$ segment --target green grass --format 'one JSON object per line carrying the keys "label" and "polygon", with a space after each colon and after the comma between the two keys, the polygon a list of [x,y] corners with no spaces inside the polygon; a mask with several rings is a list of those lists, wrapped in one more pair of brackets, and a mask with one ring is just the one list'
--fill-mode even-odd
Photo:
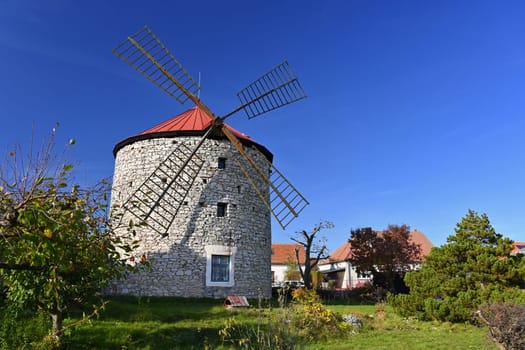
{"label": "green grass", "polygon": [[218,332],[227,318],[231,316],[224,308],[221,301],[210,299],[156,298],[139,298],[121,297],[111,299],[105,310],[98,319],[76,329],[65,341],[66,348],[75,349],[204,349],[207,343],[214,347],[219,345]]}
{"label": "green grass", "polygon": [[[218,333],[228,319],[233,316],[241,323],[256,325],[259,313],[256,307],[232,312],[224,309],[222,305],[222,300],[173,298],[142,298],[121,297],[113,298],[99,317],[74,329],[63,341],[64,348],[71,349],[229,349],[221,344]],[[376,313],[376,305],[357,305],[335,304],[327,306],[338,313],[359,315],[364,324],[359,333],[343,340],[335,339],[328,343],[308,345],[307,349],[324,349],[329,350],[346,349],[497,349],[488,338],[486,329],[463,324],[424,322],[399,317],[386,305],[385,314],[380,315]],[[252,301],[252,305],[258,304]]]}

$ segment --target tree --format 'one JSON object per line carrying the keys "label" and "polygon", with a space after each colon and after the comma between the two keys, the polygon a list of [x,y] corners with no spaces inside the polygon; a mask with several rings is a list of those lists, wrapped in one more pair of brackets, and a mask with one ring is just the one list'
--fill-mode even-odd
{"label": "tree", "polygon": [[55,128],[50,139],[35,156],[31,151],[27,159],[19,156],[20,146],[10,151],[4,167],[0,168],[0,279],[8,286],[7,303],[24,310],[36,308],[42,309],[52,318],[52,335],[57,339],[63,333],[63,315],[72,307],[85,306],[87,302],[109,282],[130,268],[122,253],[132,251],[135,242],[123,243],[122,238],[114,235],[112,225],[107,216],[107,202],[110,186],[106,181],[101,181],[92,188],[84,189],[72,182],[71,173],[73,166],[66,164],[54,152]]}
{"label": "tree", "polygon": [[525,259],[509,255],[512,249],[511,240],[496,232],[492,226],[486,214],[478,215],[474,210],[469,210],[465,217],[456,225],[455,234],[447,237],[447,243],[440,247],[433,248],[427,257],[420,271],[407,273],[405,280],[411,292],[407,295],[400,295],[391,298],[392,303],[398,311],[404,315],[415,315],[424,319],[436,319],[450,321],[470,321],[474,312],[481,304],[495,301],[520,300],[525,300],[524,290],[525,284]]}
{"label": "tree", "polygon": [[349,242],[351,245],[351,254],[350,261],[358,273],[363,274],[369,274],[373,276],[375,285],[383,287],[392,292],[396,292],[400,287],[395,285],[397,280],[401,280],[405,272],[414,268],[415,264],[421,262],[421,246],[411,241],[410,227],[406,225],[389,225],[387,229],[378,233],[370,228],[363,228],[351,230],[351,236]]}
{"label": "tree", "polygon": [[306,288],[311,289],[312,285],[311,273],[313,268],[315,268],[320,260],[328,257],[327,253],[326,240],[325,238],[316,238],[317,234],[323,229],[330,229],[334,227],[333,223],[326,221],[318,224],[309,232],[305,230],[300,231],[293,237],[290,238],[304,247],[305,253],[304,261],[301,261],[300,257],[299,248],[296,248],[295,253],[297,264],[302,278]]}

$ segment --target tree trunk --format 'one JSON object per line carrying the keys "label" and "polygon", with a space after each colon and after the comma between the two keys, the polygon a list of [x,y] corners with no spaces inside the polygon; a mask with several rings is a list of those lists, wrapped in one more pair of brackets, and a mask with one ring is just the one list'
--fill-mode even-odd
{"label": "tree trunk", "polygon": [[305,266],[303,278],[303,280],[306,289],[312,289],[311,274],[311,270],[310,266]]}
{"label": "tree trunk", "polygon": [[58,337],[61,335],[63,328],[63,316],[62,312],[58,311],[54,314],[51,314],[52,324],[52,334],[54,337]]}

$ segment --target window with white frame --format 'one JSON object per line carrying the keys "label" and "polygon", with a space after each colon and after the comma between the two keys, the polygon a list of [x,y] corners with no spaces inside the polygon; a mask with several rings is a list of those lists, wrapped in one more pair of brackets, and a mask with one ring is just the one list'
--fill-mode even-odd
{"label": "window with white frame", "polygon": [[230,287],[234,286],[234,276],[235,256],[237,248],[233,247],[218,245],[209,245],[205,247],[207,264],[206,269],[206,286],[226,287]]}
{"label": "window with white frame", "polygon": [[230,273],[230,255],[212,255],[211,258],[212,259],[211,264],[211,282],[228,282],[230,278],[229,271]]}

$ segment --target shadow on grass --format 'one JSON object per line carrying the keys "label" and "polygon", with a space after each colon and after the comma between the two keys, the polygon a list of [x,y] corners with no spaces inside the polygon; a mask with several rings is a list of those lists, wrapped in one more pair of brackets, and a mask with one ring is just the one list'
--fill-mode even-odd
{"label": "shadow on grass", "polygon": [[204,349],[208,346],[214,348],[220,345],[219,334],[219,328],[195,328],[179,327],[158,323],[147,323],[127,324],[120,322],[104,322],[101,324],[95,324],[91,326],[84,326],[78,329],[71,335],[63,339],[62,344],[62,348],[67,349],[116,349],[120,350],[125,349]]}
{"label": "shadow on grass", "polygon": [[223,319],[228,315],[228,311],[224,309],[222,300],[212,299],[153,297],[113,297],[105,299],[109,302],[104,310],[98,319],[105,321],[115,320],[122,321],[156,321],[169,323],[183,320],[188,321],[200,321],[204,318],[209,319]]}
{"label": "shadow on grass", "polygon": [[[105,298],[109,302],[103,312],[96,318],[78,327],[68,336],[64,337],[62,348],[67,349],[195,349],[215,348],[220,345],[219,330],[223,328],[226,320],[233,316],[245,323],[249,324],[256,321],[257,307],[239,310],[226,310],[223,305],[223,300],[213,299],[154,297],[119,297]],[[73,321],[81,317],[81,314],[72,314],[68,321]]]}

